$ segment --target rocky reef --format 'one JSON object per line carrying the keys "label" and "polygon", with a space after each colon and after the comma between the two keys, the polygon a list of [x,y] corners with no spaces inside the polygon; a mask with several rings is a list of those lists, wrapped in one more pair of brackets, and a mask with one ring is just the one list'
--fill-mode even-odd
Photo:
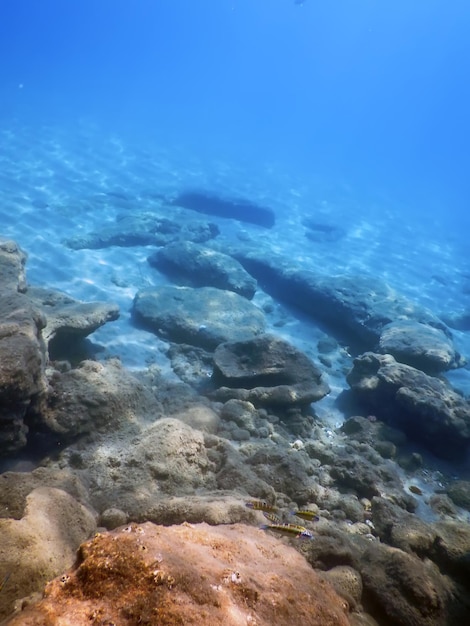
{"label": "rocky reef", "polygon": [[[470,616],[469,526],[470,488],[463,466],[442,464],[438,457],[455,462],[469,452],[470,403],[442,377],[445,372],[465,364],[447,327],[439,318],[380,283],[361,281],[294,271],[286,259],[262,259],[244,250],[234,258],[198,245],[163,241],[190,283],[201,255],[212,259],[215,284],[164,285],[138,290],[133,307],[133,322],[146,329],[149,342],[164,339],[173,378],[153,366],[130,372],[115,358],[100,360],[77,358],[82,339],[119,316],[118,306],[107,302],[79,302],[65,294],[26,284],[26,255],[14,241],[2,240],[0,247],[1,304],[0,343],[0,617],[10,625],[85,624],[300,624],[370,626],[448,626],[467,623]],[[270,322],[273,306],[260,306],[257,285],[282,295],[312,319],[330,322],[315,352],[307,355]],[[316,409],[328,400],[330,411],[342,409],[348,419],[339,421]],[[342,334],[360,351],[352,355],[340,345]]]}

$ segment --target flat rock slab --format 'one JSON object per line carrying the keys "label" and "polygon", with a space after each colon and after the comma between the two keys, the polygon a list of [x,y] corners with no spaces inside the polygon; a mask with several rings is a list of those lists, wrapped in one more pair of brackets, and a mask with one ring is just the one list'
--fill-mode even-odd
{"label": "flat rock slab", "polygon": [[303,353],[287,342],[270,335],[264,335],[243,341],[220,344],[215,351],[213,381],[220,388],[211,395],[216,399],[226,401],[233,398],[252,402],[256,406],[306,406],[322,398],[329,393],[330,389],[322,379],[322,373]]}
{"label": "flat rock slab", "polygon": [[286,257],[261,251],[249,250],[239,251],[233,254],[242,264],[259,282],[262,287],[276,297],[295,306],[326,326],[331,333],[350,343],[356,351],[375,350],[385,327],[392,322],[403,321],[410,321],[419,323],[441,331],[452,343],[452,336],[446,325],[433,313],[398,293],[383,281],[372,276],[339,274],[328,276],[315,271],[301,270]]}
{"label": "flat rock slab", "polygon": [[141,213],[137,215],[125,215],[117,219],[116,223],[110,226],[105,226],[98,232],[94,232],[78,235],[65,241],[66,245],[73,249],[98,249],[113,246],[127,247],[152,245],[161,246],[179,240],[187,240],[199,242],[207,241],[218,235],[219,230],[216,225],[200,221],[189,221],[173,220],[150,213]]}
{"label": "flat rock slab", "polygon": [[169,286],[140,290],[134,299],[133,310],[135,319],[162,338],[175,343],[184,343],[203,348],[213,350],[222,342],[248,339],[262,333],[265,327],[264,313],[249,301],[235,293],[210,287],[197,288]]}
{"label": "flat rock slab", "polygon": [[457,393],[443,380],[430,376],[415,368],[398,362],[390,355],[382,355],[369,352],[355,359],[353,368],[346,378],[352,390],[369,412],[401,429],[411,438],[421,443],[439,457],[454,459],[465,454],[470,445],[470,403]]}
{"label": "flat rock slab", "polygon": [[209,286],[234,292],[249,299],[254,296],[257,285],[256,280],[244,269],[240,263],[231,256],[191,242],[186,241],[168,245],[159,250],[147,259],[150,264],[168,275],[173,279],[193,287]]}
{"label": "flat rock slab", "polygon": [[202,213],[219,217],[235,219],[239,221],[253,223],[263,227],[270,228],[275,225],[275,215],[272,209],[265,207],[259,205],[246,199],[233,197],[225,197],[208,192],[194,190],[191,190],[178,194],[172,201],[173,204]]}

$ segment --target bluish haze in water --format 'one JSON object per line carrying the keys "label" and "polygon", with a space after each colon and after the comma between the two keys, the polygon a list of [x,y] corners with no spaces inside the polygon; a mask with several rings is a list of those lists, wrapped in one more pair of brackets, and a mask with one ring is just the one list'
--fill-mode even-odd
{"label": "bluish haze in water", "polygon": [[456,223],[465,222],[468,210],[470,125],[470,3],[466,0],[307,0],[301,6],[290,0],[6,0],[0,6],[0,121],[4,129],[13,118],[26,123],[58,123],[72,127],[79,120],[87,120],[133,141],[142,139],[182,145],[203,156],[250,163],[278,162],[288,171],[307,176],[312,174],[372,187],[381,187],[415,207],[418,214],[434,211],[449,215]]}

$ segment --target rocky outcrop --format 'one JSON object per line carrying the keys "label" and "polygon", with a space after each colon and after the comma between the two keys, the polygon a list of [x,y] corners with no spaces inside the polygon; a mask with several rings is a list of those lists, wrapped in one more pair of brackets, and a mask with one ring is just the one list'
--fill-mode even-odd
{"label": "rocky outcrop", "polygon": [[46,318],[25,294],[25,281],[24,268],[26,256],[14,241],[0,240],[0,456],[11,453],[25,446],[28,429],[25,421],[27,414],[38,410],[46,388],[44,370],[46,350],[40,333],[46,324]]}
{"label": "rocky outcrop", "polygon": [[188,287],[165,286],[147,289],[138,292],[134,300],[133,309],[135,319],[164,339],[174,342],[187,344],[213,350],[222,342],[240,340],[250,338],[263,332],[265,324],[263,313],[256,306],[237,294],[230,291],[224,291],[210,287],[205,287],[196,289]]}
{"label": "rocky outcrop", "polygon": [[263,335],[252,339],[243,341],[223,343],[216,348],[214,355],[214,363],[213,382],[218,388],[210,394],[213,399],[225,401],[232,399],[248,401],[256,406],[305,407],[319,400],[329,393],[329,387],[322,379],[322,373],[303,353],[287,342],[272,335]]}
{"label": "rocky outcrop", "polygon": [[30,300],[43,314],[46,320],[45,326],[42,330],[42,336],[47,345],[49,352],[66,354],[67,350],[71,353],[75,344],[108,322],[117,320],[120,312],[117,304],[102,302],[82,302],[70,297],[64,293],[44,288],[31,286],[27,291],[27,295]]}
{"label": "rocky outcrop", "polygon": [[44,599],[20,613],[8,622],[9,626],[45,626],[52,623],[88,625],[93,622],[131,626],[135,624],[158,624],[162,626],[180,624],[202,626],[252,624],[260,626],[291,626],[298,623],[307,626],[348,626],[347,605],[326,581],[321,579],[295,550],[257,529],[241,525],[210,527],[205,524],[164,527],[147,523],[142,525],[135,524],[100,535],[80,547],[78,566],[46,586]]}
{"label": "rocky outcrop", "polygon": [[161,246],[179,240],[185,240],[197,242],[204,242],[216,237],[219,231],[217,226],[208,222],[183,220],[183,222],[169,219],[153,213],[142,212],[134,215],[124,214],[112,226],[105,226],[98,232],[93,232],[82,235],[78,235],[65,241],[66,245],[73,249],[96,249],[117,246],[125,247],[154,245]]}
{"label": "rocky outcrop", "polygon": [[43,411],[43,423],[63,441],[70,440],[85,433],[99,433],[131,426],[139,419],[144,419],[150,415],[154,416],[161,412],[161,408],[151,391],[123,368],[119,360],[109,360],[103,363],[92,361],[83,361],[79,367],[62,372],[48,368],[49,388]]}
{"label": "rocky outcrop", "polygon": [[163,247],[148,258],[150,264],[168,275],[177,282],[194,287],[201,287],[208,286],[231,291],[249,299],[253,298],[257,285],[255,279],[249,275],[239,262],[230,256],[203,246],[189,242],[179,242]]}
{"label": "rocky outcrop", "polygon": [[442,380],[429,376],[417,369],[397,362],[391,355],[381,355],[369,352],[355,359],[353,367],[347,378],[353,393],[366,409],[385,421],[401,429],[411,438],[421,443],[438,456],[453,459],[464,454],[470,444],[470,404]]}
{"label": "rocky outcrop", "polygon": [[[442,331],[433,337],[439,341],[437,349],[440,353],[440,359],[430,354],[426,355],[426,351],[418,339],[416,350],[420,355],[420,360],[432,368],[440,367],[444,369],[461,365],[459,356],[453,346],[450,332],[444,323],[429,311],[399,294],[380,279],[369,276],[344,274],[328,276],[312,271],[300,270],[290,261],[284,257],[249,250],[234,252],[234,255],[251,274],[258,280],[260,285],[274,296],[295,306],[326,326],[331,333],[346,342],[359,352],[376,349],[385,328],[393,322],[411,322]],[[407,339],[402,332],[402,343]]]}
{"label": "rocky outcrop", "polygon": [[[108,321],[117,318],[119,311],[117,306],[100,302],[92,303],[78,302],[61,293],[40,288],[26,286],[24,265],[27,257],[13,241],[0,240],[0,443],[0,456],[10,454],[26,446],[30,433],[36,429],[47,429],[47,404],[51,406],[52,397],[47,398],[50,390],[46,370],[49,359],[61,345],[63,359],[71,355],[76,342],[89,334]],[[69,415],[68,422],[73,421],[74,417]]]}

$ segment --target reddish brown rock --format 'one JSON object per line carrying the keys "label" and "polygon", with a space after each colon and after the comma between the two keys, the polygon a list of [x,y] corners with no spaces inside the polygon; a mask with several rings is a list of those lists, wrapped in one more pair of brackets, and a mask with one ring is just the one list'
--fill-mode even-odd
{"label": "reddish brown rock", "polygon": [[116,626],[157,625],[237,626],[241,625],[272,626],[291,626],[296,623],[305,626],[348,626],[344,603],[327,583],[321,580],[297,551],[261,530],[237,524],[212,527],[205,524],[164,527],[146,523],[140,526],[136,524],[100,535],[81,546],[77,568],[46,586],[44,599],[10,619],[9,626],[45,626],[51,624],[82,626],[112,624]]}

